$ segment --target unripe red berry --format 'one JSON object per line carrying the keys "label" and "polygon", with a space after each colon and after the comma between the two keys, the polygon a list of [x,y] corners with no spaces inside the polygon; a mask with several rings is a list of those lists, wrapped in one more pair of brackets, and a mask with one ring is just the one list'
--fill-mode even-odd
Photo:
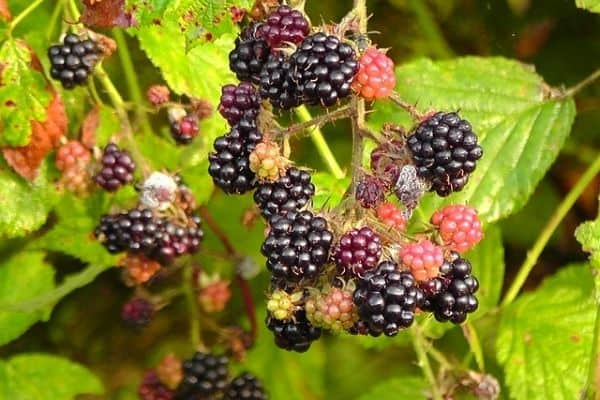
{"label": "unripe red berry", "polygon": [[420,282],[429,280],[438,276],[440,267],[444,261],[443,249],[426,239],[419,242],[405,245],[400,249],[400,260],[403,266],[410,270],[415,279]]}
{"label": "unripe red berry", "polygon": [[222,280],[219,280],[212,282],[202,288],[198,296],[198,301],[204,310],[209,313],[222,311],[225,308],[231,297],[230,282]]}
{"label": "unripe red berry", "polygon": [[404,214],[401,209],[392,203],[387,202],[378,206],[376,211],[377,217],[380,221],[389,226],[403,233],[406,229],[406,218]]}
{"label": "unripe red berry", "polygon": [[462,253],[467,251],[473,247],[482,240],[483,236],[482,227],[476,211],[473,207],[459,205],[450,205],[434,213],[431,219],[431,223],[437,227],[445,246],[449,249]]}
{"label": "unripe red berry", "polygon": [[370,47],[364,52],[359,61],[359,70],[353,81],[352,87],[354,91],[367,100],[383,99],[389,96],[395,87],[396,81],[393,61],[380,50],[374,47]]}

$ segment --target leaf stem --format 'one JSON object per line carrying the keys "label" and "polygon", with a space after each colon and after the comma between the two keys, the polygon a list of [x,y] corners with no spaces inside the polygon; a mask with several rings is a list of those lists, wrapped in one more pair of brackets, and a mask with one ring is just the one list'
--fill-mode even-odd
{"label": "leaf stem", "polygon": [[586,170],[556,209],[551,217],[543,229],[540,235],[527,255],[525,259],[501,304],[501,307],[506,307],[514,301],[537,262],[539,257],[556,229],[580,196],[595,177],[600,171],[600,154],[591,165]]}
{"label": "leaf stem", "polygon": [[475,328],[471,322],[467,321],[461,326],[463,333],[469,344],[471,350],[475,358],[478,367],[481,372],[485,372],[485,364],[484,360],[483,351],[479,337]]}
{"label": "leaf stem", "polygon": [[53,11],[50,20],[46,33],[46,39],[49,41],[56,27],[57,22],[63,9],[63,6],[64,0],[57,0]]}
{"label": "leaf stem", "polygon": [[40,5],[43,3],[43,0],[35,0],[32,2],[11,21],[8,27],[8,34],[11,35],[15,27],[32,12]]}
{"label": "leaf stem", "polygon": [[418,364],[427,380],[428,380],[431,387],[432,400],[442,400],[443,398],[438,387],[437,381],[427,355],[425,342],[419,327],[415,324],[410,330],[414,349],[417,356]]}
{"label": "leaf stem", "polygon": [[597,304],[593,340],[587,379],[580,399],[592,400],[597,399],[599,394],[600,376],[598,375],[600,366],[600,304]]}
{"label": "leaf stem", "polygon": [[206,349],[201,339],[201,330],[199,314],[197,301],[195,293],[194,276],[194,267],[191,263],[187,263],[183,269],[183,277],[182,288],[185,294],[188,306],[190,326],[189,331],[190,340],[194,348],[198,350],[204,350]]}
{"label": "leaf stem", "polygon": [[579,92],[589,85],[593,83],[600,78],[600,67],[598,69],[578,83],[565,90],[563,97],[571,97]]}
{"label": "leaf stem", "polygon": [[[345,175],[334,156],[319,127],[317,126],[310,132],[310,136],[318,151],[322,159],[325,163],[330,171],[336,179],[342,179]],[[312,121],[312,117],[305,106],[302,106],[295,109],[296,113],[302,122]]]}
{"label": "leaf stem", "polygon": [[419,112],[415,106],[405,101],[401,97],[398,93],[393,91],[389,98],[392,102],[402,108],[410,114],[413,119],[418,120],[422,118],[423,114]]}

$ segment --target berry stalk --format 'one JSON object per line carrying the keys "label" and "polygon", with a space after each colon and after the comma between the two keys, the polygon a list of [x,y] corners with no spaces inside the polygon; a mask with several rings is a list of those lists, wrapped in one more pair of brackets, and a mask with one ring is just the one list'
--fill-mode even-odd
{"label": "berry stalk", "polygon": [[183,268],[183,288],[186,298],[188,304],[190,325],[189,330],[190,338],[193,348],[200,351],[206,351],[206,347],[202,341],[201,336],[201,330],[199,313],[196,295],[195,296],[194,273],[194,267],[191,263],[187,263]]}

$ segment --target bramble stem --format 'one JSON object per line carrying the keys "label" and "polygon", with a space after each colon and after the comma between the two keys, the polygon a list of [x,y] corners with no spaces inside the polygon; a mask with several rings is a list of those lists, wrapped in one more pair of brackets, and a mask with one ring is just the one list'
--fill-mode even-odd
{"label": "bramble stem", "polygon": [[207,350],[201,339],[201,329],[197,301],[195,293],[194,278],[194,268],[191,263],[187,263],[183,268],[183,288],[188,306],[190,325],[189,330],[190,340],[194,348],[198,350]]}
{"label": "bramble stem", "polygon": [[43,0],[35,0],[12,20],[9,25],[7,30],[9,37],[12,33],[12,32],[16,26],[32,12],[40,5],[43,3]]}
{"label": "bramble stem", "polygon": [[464,335],[475,358],[478,367],[481,372],[485,371],[485,364],[484,360],[483,351],[479,337],[475,328],[471,322],[467,321],[461,326]]}
{"label": "bramble stem", "polygon": [[312,127],[321,127],[327,123],[346,118],[352,115],[354,111],[350,106],[344,106],[335,110],[311,119],[307,121],[288,126],[288,127],[281,129],[278,133],[288,137],[298,133],[300,133]]}
{"label": "bramble stem", "polygon": [[587,169],[558,206],[549,220],[531,249],[528,253],[525,259],[501,304],[501,308],[507,306],[513,302],[519,293],[542,252],[556,229],[580,196],[595,177],[600,171],[600,156],[598,156],[592,164]]}
{"label": "bramble stem", "polygon": [[198,208],[198,212],[201,217],[206,224],[217,237],[222,244],[226,251],[229,257],[233,260],[238,260],[240,257],[227,235],[221,228],[206,206],[203,205]]}
{"label": "bramble stem", "polygon": [[426,352],[426,344],[419,327],[413,324],[413,328],[409,330],[411,334],[414,349],[417,356],[418,364],[427,380],[428,380],[431,387],[432,400],[442,400],[443,397],[439,390],[437,382]]}
{"label": "bramble stem", "polygon": [[63,7],[64,0],[57,0],[53,11],[50,20],[50,22],[46,31],[46,39],[49,41],[56,27],[57,21],[58,21],[62,11]]}
{"label": "bramble stem", "polygon": [[[322,132],[318,126],[310,131],[310,136],[320,155],[330,171],[336,179],[342,179],[345,175],[345,174],[340,167],[324,137]],[[296,113],[302,122],[307,122],[313,119],[305,105],[295,109]]]}
{"label": "bramble stem", "polygon": [[397,105],[402,108],[410,114],[413,119],[418,120],[422,118],[423,114],[419,112],[415,106],[403,100],[398,93],[394,91],[389,97],[390,100]]}
{"label": "bramble stem", "polygon": [[565,90],[564,97],[571,97],[579,92],[589,85],[593,83],[600,78],[600,67],[587,77],[573,86]]}

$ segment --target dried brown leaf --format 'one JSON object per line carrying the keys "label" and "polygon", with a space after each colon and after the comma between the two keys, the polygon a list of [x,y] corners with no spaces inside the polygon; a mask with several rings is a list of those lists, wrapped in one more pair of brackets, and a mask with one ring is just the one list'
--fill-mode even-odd
{"label": "dried brown leaf", "polygon": [[133,15],[125,10],[125,0],[83,0],[84,8],[81,18],[81,20],[86,26],[100,28],[123,27],[129,27],[133,25]]}

